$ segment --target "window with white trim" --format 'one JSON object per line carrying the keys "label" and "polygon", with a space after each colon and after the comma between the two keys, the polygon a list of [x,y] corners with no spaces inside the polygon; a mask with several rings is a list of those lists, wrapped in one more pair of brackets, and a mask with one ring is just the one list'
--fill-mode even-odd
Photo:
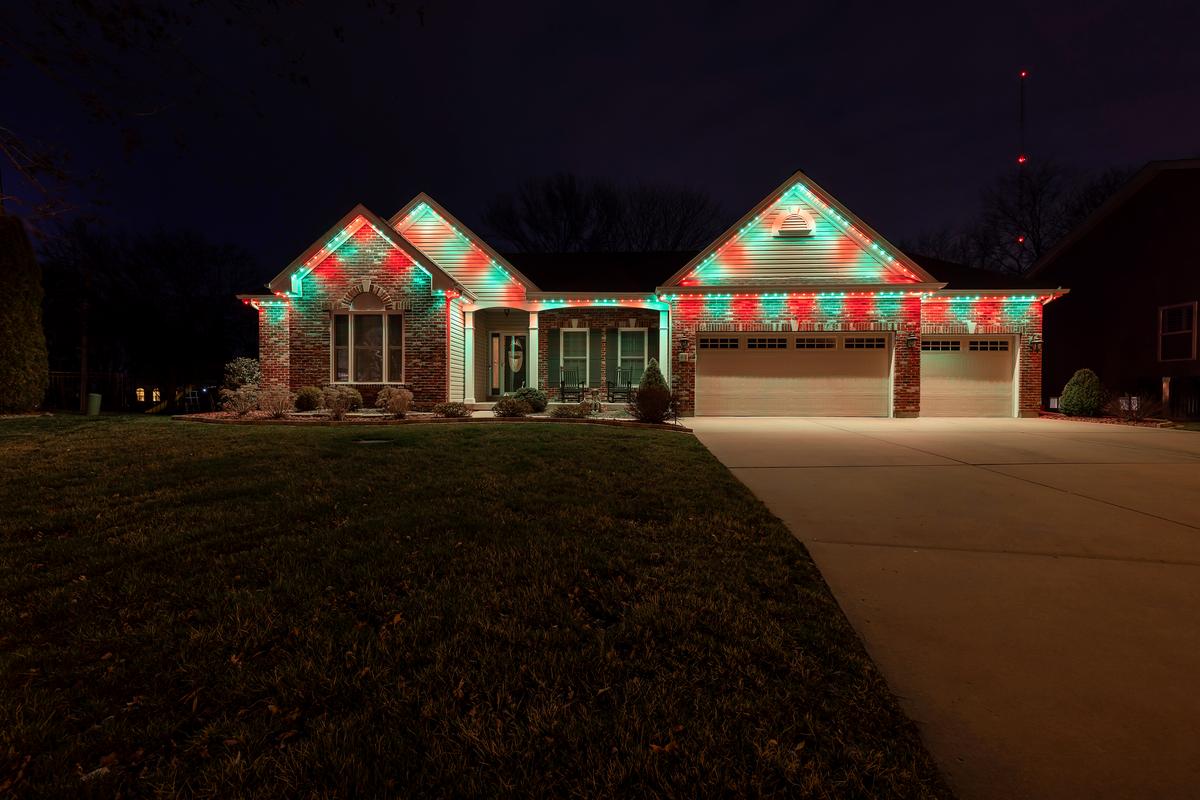
{"label": "window with white trim", "polygon": [[847,337],[843,340],[845,349],[884,349],[886,341],[884,337],[852,337]]}
{"label": "window with white trim", "polygon": [[643,329],[618,329],[618,369],[629,371],[632,375],[632,384],[636,386],[645,370],[647,362],[647,331]]}
{"label": "window with white trim", "polygon": [[739,345],[739,340],[734,337],[701,337],[699,340],[699,349],[738,349]]}
{"label": "window with white trim", "polygon": [[398,383],[404,381],[404,350],[403,317],[402,313],[386,311],[382,300],[372,293],[364,292],[354,297],[349,310],[335,312],[332,321],[332,343],[331,364],[332,378],[334,383]]}
{"label": "window with white trim", "polygon": [[796,337],[796,349],[834,349],[836,346],[836,338],[832,337]]}
{"label": "window with white trim", "polygon": [[959,340],[931,339],[923,339],[921,342],[921,351],[960,351],[961,347]]}
{"label": "window with white trim", "polygon": [[1009,344],[1008,340],[969,340],[969,351],[1009,351]]}
{"label": "window with white trim", "polygon": [[1159,312],[1159,334],[1158,361],[1192,360],[1196,359],[1196,324],[1197,302],[1160,307]]}
{"label": "window with white trim", "polygon": [[561,368],[563,372],[574,371],[579,380],[587,387],[589,379],[589,356],[588,352],[589,332],[588,328],[572,329],[560,329],[561,340],[560,344]]}

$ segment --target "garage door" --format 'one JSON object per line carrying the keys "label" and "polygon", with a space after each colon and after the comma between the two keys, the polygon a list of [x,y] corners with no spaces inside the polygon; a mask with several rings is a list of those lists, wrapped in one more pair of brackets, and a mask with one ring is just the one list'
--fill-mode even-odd
{"label": "garage door", "polygon": [[890,391],[890,335],[885,333],[803,333],[700,334],[697,344],[696,414],[701,415],[761,416],[888,416]]}
{"label": "garage door", "polygon": [[1013,400],[1013,377],[1015,344],[1012,337],[927,337],[922,339],[921,368],[921,415],[926,416],[979,416],[1010,417],[1014,415]]}

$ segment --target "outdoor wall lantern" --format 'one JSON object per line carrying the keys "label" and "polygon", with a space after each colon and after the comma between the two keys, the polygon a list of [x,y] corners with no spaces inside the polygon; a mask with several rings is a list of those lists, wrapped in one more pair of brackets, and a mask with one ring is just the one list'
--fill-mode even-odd
{"label": "outdoor wall lantern", "polygon": [[1031,352],[1040,353],[1042,349],[1043,340],[1040,336],[1035,336],[1030,339],[1029,345]]}
{"label": "outdoor wall lantern", "polygon": [[909,335],[906,339],[906,343],[908,348],[913,349],[917,347],[919,340],[917,336],[913,335]]}

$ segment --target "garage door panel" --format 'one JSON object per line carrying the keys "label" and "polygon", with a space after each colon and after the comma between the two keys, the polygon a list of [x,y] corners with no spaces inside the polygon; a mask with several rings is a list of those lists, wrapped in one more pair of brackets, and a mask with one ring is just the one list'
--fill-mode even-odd
{"label": "garage door panel", "polygon": [[[921,416],[980,416],[1009,417],[1013,415],[1013,379],[1015,343],[1011,338],[942,338],[924,341],[921,356]],[[953,349],[926,350],[934,341],[939,348],[957,347]],[[1001,341],[1007,349],[996,349]]]}
{"label": "garage door panel", "polygon": [[699,349],[697,366],[697,414],[704,415],[760,416],[887,416],[889,394],[890,349],[887,337],[882,348],[845,350],[840,341],[831,349],[801,349],[795,347],[794,337],[787,337],[788,349],[759,350],[747,349],[744,335],[738,349]]}

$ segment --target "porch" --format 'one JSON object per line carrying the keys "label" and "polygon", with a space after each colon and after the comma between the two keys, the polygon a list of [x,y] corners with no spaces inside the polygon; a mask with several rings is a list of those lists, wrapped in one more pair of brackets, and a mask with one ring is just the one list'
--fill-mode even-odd
{"label": "porch", "polygon": [[464,307],[464,402],[473,407],[488,409],[497,399],[525,387],[542,389],[552,401],[559,400],[565,380],[576,390],[567,398],[590,398],[595,390],[602,402],[616,410],[625,406],[619,391],[610,393],[610,387],[627,386],[630,374],[640,376],[650,359],[656,359],[669,381],[670,359],[661,357],[669,352],[669,323],[667,307],[651,294],[634,297],[580,299],[558,298],[505,306]]}

